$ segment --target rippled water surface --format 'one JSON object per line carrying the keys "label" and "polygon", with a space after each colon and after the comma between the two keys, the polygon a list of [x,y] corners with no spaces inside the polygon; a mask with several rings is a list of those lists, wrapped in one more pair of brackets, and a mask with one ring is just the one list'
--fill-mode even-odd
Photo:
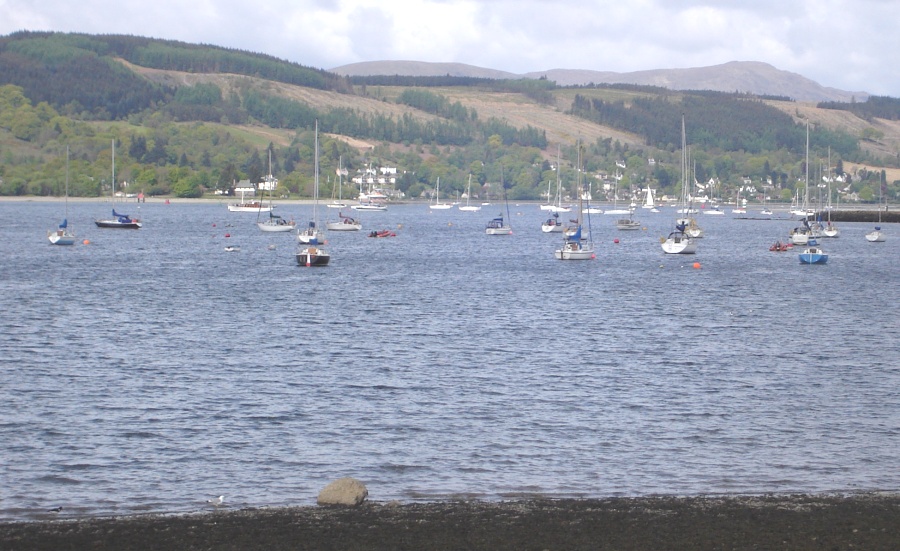
{"label": "rippled water surface", "polygon": [[[846,491],[900,488],[900,302],[900,229],[889,226],[886,243],[865,242],[866,224],[842,224],[841,238],[821,242],[831,257],[826,266],[800,266],[796,253],[769,253],[768,246],[796,223],[700,216],[707,234],[695,256],[664,255],[657,241],[670,227],[675,212],[637,213],[646,231],[617,232],[609,215],[591,217],[598,253],[594,261],[560,262],[552,256],[561,239],[539,231],[546,214],[533,205],[511,205],[513,236],[486,236],[483,225],[501,209],[429,212],[425,205],[403,205],[363,214],[363,232],[329,233],[332,265],[317,270],[296,266],[292,235],[259,233],[255,214],[228,213],[222,204],[128,205],[146,221],[139,231],[96,229],[90,220],[107,214],[109,204],[69,203],[69,219],[80,239],[74,247],[52,247],[44,237],[62,213],[63,203],[0,202],[0,443],[0,519],[44,518],[49,507],[64,506],[63,516],[200,511],[208,498],[224,494],[229,507],[312,504],[323,485],[345,475],[364,481],[373,500],[430,500],[461,496],[492,500],[527,495],[599,497],[621,495]],[[304,221],[312,215],[310,206],[280,205],[280,212]],[[367,239],[368,230],[396,228],[396,238]],[[224,252],[227,243],[241,245],[240,253]]]}

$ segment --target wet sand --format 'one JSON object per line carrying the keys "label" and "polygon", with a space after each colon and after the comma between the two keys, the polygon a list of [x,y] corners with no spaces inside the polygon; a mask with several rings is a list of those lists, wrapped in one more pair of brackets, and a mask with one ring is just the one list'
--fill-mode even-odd
{"label": "wet sand", "polygon": [[591,499],[536,499],[502,502],[459,501],[431,503],[367,503],[355,508],[304,507],[268,509],[222,510],[186,515],[150,515],[0,524],[0,550],[58,550],[62,549],[129,550],[215,549],[220,550],[705,550],[900,550],[900,493],[873,494],[798,496],[662,497]]}

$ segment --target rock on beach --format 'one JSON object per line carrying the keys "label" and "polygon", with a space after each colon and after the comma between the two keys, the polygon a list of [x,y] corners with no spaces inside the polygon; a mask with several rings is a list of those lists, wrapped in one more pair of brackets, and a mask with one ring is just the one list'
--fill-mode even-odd
{"label": "rock on beach", "polygon": [[368,491],[363,483],[353,478],[346,477],[337,480],[329,484],[321,490],[317,498],[317,505],[332,505],[357,506],[361,504],[368,495]]}

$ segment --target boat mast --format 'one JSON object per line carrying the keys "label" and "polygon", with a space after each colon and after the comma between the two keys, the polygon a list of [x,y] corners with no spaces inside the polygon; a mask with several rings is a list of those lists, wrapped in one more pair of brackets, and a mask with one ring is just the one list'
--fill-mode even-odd
{"label": "boat mast", "polygon": [[318,121],[316,118],[315,127],[315,149],[314,172],[314,214],[313,219],[314,227],[314,231],[318,233],[318,220],[317,216],[318,208],[319,186],[319,153],[318,130]]}

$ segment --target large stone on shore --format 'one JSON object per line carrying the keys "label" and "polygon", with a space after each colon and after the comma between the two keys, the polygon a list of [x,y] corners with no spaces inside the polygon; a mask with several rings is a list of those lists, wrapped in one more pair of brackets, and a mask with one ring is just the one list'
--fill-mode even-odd
{"label": "large stone on shore", "polygon": [[368,491],[363,483],[355,479],[348,477],[333,481],[320,491],[317,500],[317,505],[333,505],[356,506],[360,505],[368,495]]}

